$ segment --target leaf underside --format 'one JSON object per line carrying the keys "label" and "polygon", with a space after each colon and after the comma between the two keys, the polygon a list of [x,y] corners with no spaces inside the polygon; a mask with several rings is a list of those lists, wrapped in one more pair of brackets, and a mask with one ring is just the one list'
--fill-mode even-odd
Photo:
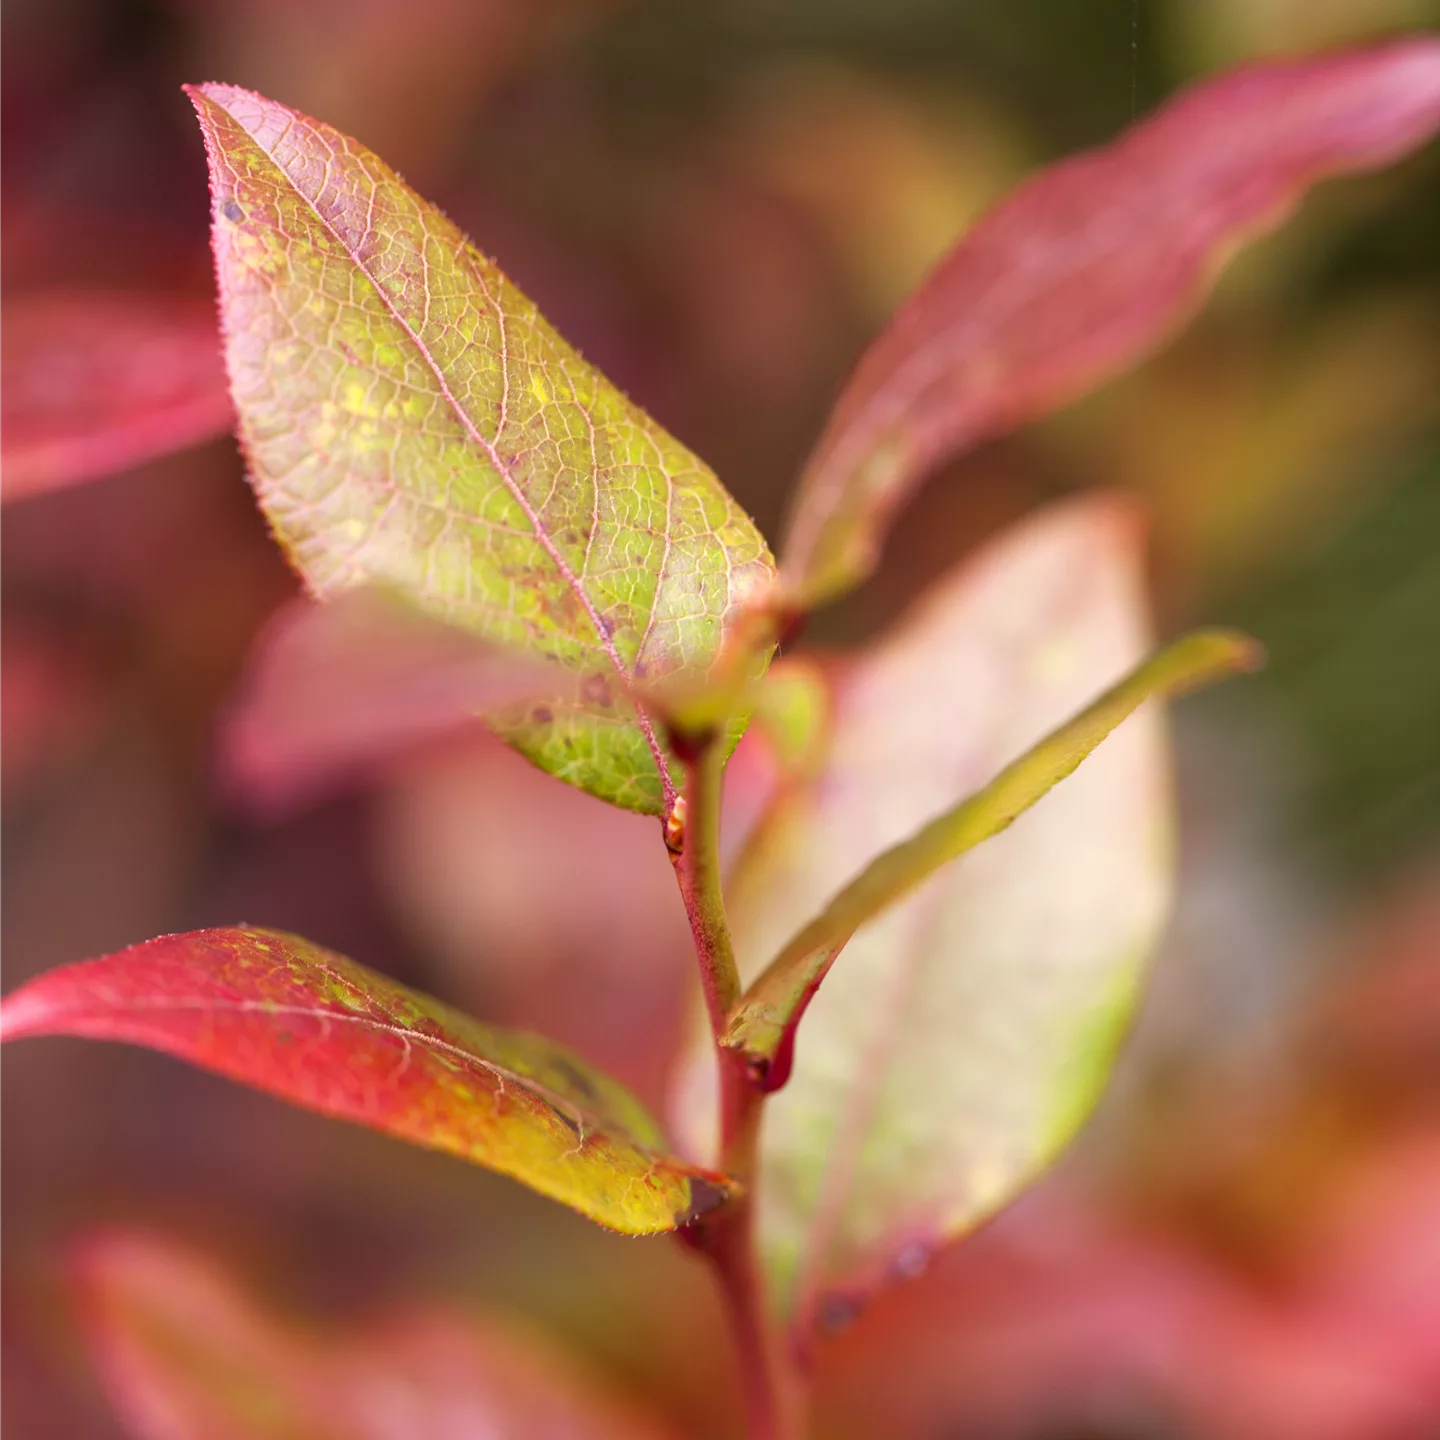
{"label": "leaf underside", "polygon": [[170,1054],[330,1117],[345,1119],[501,1172],[615,1230],[640,1235],[677,1229],[727,1197],[725,1180],[666,1155],[658,1126],[624,1088],[560,1046],[531,1034],[493,1028],[301,938],[273,930],[236,926],[167,936],[42,975],[7,997],[0,1009],[0,1039],[59,1034],[128,1042]]}
{"label": "leaf underside", "polygon": [[394,589],[433,615],[500,644],[555,660],[580,678],[578,698],[556,705],[507,707],[487,717],[498,731],[542,768],[619,806],[659,814],[673,796],[668,754],[647,715],[629,699],[636,685],[707,674],[718,661],[728,626],[771,577],[774,568],[762,537],[705,466],[572,350],[490,260],[370,151],[333,129],[263,97],[226,85],[202,85],[189,89],[204,131],[211,168],[214,242],[229,374],[254,487],[275,534],[313,593],[323,598],[364,583]]}
{"label": "leaf underside", "polygon": [[873,571],[892,515],[930,469],[982,441],[1077,398],[1144,355],[1195,308],[1227,259],[1243,242],[1279,225],[1311,185],[1329,176],[1381,167],[1422,143],[1440,123],[1440,39],[1429,35],[1345,55],[1257,64],[1194,87],[1108,145],[1044,170],[978,222],[912,296],[862,358],[804,470],[782,556],[783,587],[799,609],[833,599]]}
{"label": "leaf underside", "polygon": [[939,868],[1002,831],[1075,770],[1114,729],[1148,699],[1184,694],[1223,676],[1259,667],[1263,655],[1255,641],[1235,632],[1203,630],[1158,651],[1124,679],[1005,768],[991,782],[876,859],[837,894],[783,949],[733,1009],[724,1044],[745,1053],[752,1065],[767,1075],[769,1089],[781,1088],[787,1078],[797,1025],[828,971],[857,929],[909,894]]}
{"label": "leaf underside", "polygon": [[[860,927],[804,1013],[788,1082],[767,1104],[758,1196],[762,1250],[776,1304],[804,1337],[830,1312],[921,1266],[934,1248],[988,1216],[1051,1160],[1095,1101],[1169,901],[1168,806],[1160,718],[1147,710],[1131,717],[1071,776],[1005,830]],[[1009,532],[941,584],[897,631],[834,675],[828,746],[812,783],[789,790],[749,845],[729,891],[741,977],[749,983],[851,878],[937,816],[949,796],[974,792],[1135,665],[1147,651],[1137,525],[1130,507],[1103,496],[1060,506]],[[705,1152],[714,1098],[705,1088],[714,1063],[698,1044],[680,1075],[676,1109],[695,1153]]]}

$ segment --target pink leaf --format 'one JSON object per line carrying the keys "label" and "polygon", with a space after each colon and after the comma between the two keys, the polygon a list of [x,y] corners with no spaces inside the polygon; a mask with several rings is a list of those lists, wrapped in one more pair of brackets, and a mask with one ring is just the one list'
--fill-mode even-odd
{"label": "pink leaf", "polygon": [[571,675],[540,660],[505,651],[471,633],[438,621],[386,592],[359,588],[322,603],[301,599],[281,609],[258,642],[239,699],[221,735],[222,765],[227,787],[249,808],[266,814],[309,799],[335,782],[421,742],[476,722],[481,713],[528,699],[541,706],[548,697],[572,698],[577,688]]}
{"label": "pink leaf", "polygon": [[3,350],[3,492],[6,500],[110,475],[226,432],[233,424],[214,307],[208,302],[151,294],[44,292],[17,298],[6,303]]}
{"label": "pink leaf", "polygon": [[492,1320],[449,1312],[415,1312],[339,1334],[316,1334],[259,1307],[216,1265],[177,1246],[139,1235],[112,1233],[92,1237],[79,1251],[74,1267],[89,1346],[110,1400],[135,1440],[478,1440],[658,1440],[665,1433],[657,1423],[616,1396],[602,1380],[541,1340]]}
{"label": "pink leaf", "polygon": [[[887,1440],[928,1440],[937,1435],[994,1436],[1097,1434],[1203,1435],[1208,1440],[1350,1440],[1424,1435],[1434,1398],[1407,1381],[1395,1350],[1371,1335],[1339,1335],[1314,1314],[1198,1252],[1193,1235],[1176,1245],[1128,1217],[1108,1216],[1077,1190],[1054,1184],[998,1218],[994,1226],[941,1257],[918,1285],[892,1295],[819,1352],[816,1362],[821,1419],[843,1419],[848,1435],[884,1434]],[[1125,1401],[1140,1402],[1138,1429],[1112,1417],[1131,1414]]]}
{"label": "pink leaf", "polygon": [[805,471],[781,567],[795,604],[813,605],[852,587],[873,569],[892,513],[937,462],[1082,395],[1144,354],[1196,306],[1227,257],[1244,241],[1279,224],[1316,180],[1385,165],[1420,144],[1440,122],[1440,39],[1421,37],[1361,53],[1256,65],[1190,90],[1110,145],[1047,169],[979,222],[906,304],[866,354],[841,396]]}

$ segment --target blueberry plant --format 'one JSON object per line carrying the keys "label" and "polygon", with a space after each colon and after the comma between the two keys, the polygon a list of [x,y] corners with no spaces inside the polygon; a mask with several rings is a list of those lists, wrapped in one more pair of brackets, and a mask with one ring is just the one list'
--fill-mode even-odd
{"label": "blueberry plant", "polygon": [[[800,1436],[815,1335],[1008,1201],[1066,1145],[1097,1099],[1163,920],[1168,892],[1166,777],[1156,701],[1258,663],[1258,645],[1230,631],[1200,631],[1148,654],[1136,516],[1114,495],[1071,500],[1028,521],[972,558],[872,650],[819,666],[795,646],[806,616],[873,572],[894,513],[940,461],[1079,395],[1133,361],[1185,317],[1236,244],[1279,221],[1314,180],[1395,160],[1440,124],[1440,42],[1414,37],[1368,52],[1258,65],[1197,87],[1105,148],[1045,170],[965,234],[860,361],[801,475],[780,560],[709,468],[579,356],[457,227],[358,142],[277,102],[222,83],[190,90],[208,151],[223,350],[249,476],[272,531],[312,597],[270,636],[233,741],[260,786],[321,763],[359,760],[440,724],[479,719],[555,779],[657,820],[688,919],[706,1022],[676,1066],[670,1133],[609,1076],[546,1038],[487,1025],[293,934],[245,925],[167,936],[39,976],[4,1001],[4,1037],[64,1034],[145,1044],[330,1115],[490,1167],[620,1233],[677,1235],[713,1271],[728,1314],[753,1440]],[[246,1361],[271,1370],[278,1415],[239,1426],[189,1370],[178,1378],[187,1434],[382,1434],[361,1403],[316,1418],[296,1353],[262,1345]],[[643,1432],[513,1362],[484,1370],[497,1392],[519,1394],[504,1434],[610,1434]],[[769,760],[763,805],[741,843],[720,846],[726,764],[749,723]],[[352,1355],[343,1393],[361,1393],[367,1366]]]}

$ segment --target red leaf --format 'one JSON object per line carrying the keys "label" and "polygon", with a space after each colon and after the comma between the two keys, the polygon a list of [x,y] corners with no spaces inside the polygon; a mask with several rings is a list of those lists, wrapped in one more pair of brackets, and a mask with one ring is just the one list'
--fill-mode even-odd
{"label": "red leaf", "polygon": [[1406,1378],[1403,1360],[1382,1334],[1339,1333],[1312,1312],[1249,1284],[1196,1251],[1095,1211],[1057,1185],[1017,1206],[972,1240],[942,1256],[919,1284],[892,1293],[818,1354],[816,1378],[821,1424],[834,1417],[849,1435],[884,1435],[887,1440],[928,1440],[937,1435],[986,1436],[1128,1434],[1205,1436],[1209,1440],[1352,1440],[1424,1436],[1434,1400]]}
{"label": "red leaf", "polygon": [[7,301],[3,342],[3,491],[6,500],[113,474],[223,433],[234,424],[213,304],[170,296],[114,293],[43,292]]}
{"label": "red leaf", "polygon": [[1047,169],[977,224],[899,312],[864,357],[841,396],[805,471],[784,555],[783,574],[798,604],[815,604],[859,583],[874,567],[889,518],[929,469],[942,459],[1080,396],[1145,353],[1196,306],[1226,258],[1245,240],[1279,224],[1311,184],[1327,176],[1381,166],[1420,144],[1440,122],[1440,39],[1422,37],[1361,53],[1256,65],[1192,89],[1112,144]]}
{"label": "red leaf", "polygon": [[247,807],[268,814],[310,799],[333,783],[422,742],[478,721],[480,714],[522,700],[575,695],[574,679],[555,665],[500,649],[470,632],[441,623],[383,591],[358,588],[323,603],[299,600],[279,611],[256,646],[242,692],[220,739],[226,784]]}
{"label": "red leaf", "polygon": [[537,1338],[490,1320],[449,1312],[416,1312],[341,1334],[317,1335],[260,1308],[212,1263],[179,1247],[139,1235],[103,1234],[81,1247],[75,1266],[89,1346],[111,1402],[136,1440],[496,1440],[658,1440],[665,1433],[653,1420],[620,1400],[598,1377]]}
{"label": "red leaf", "polygon": [[727,1198],[727,1181],[665,1155],[660,1129],[625,1088],[562,1047],[535,1035],[491,1027],[291,934],[237,926],[163,937],[108,956],[49,972],[9,995],[0,1009],[0,1039],[59,1034],[122,1041],[160,1050],[329,1116],[351,1121],[497,1170],[613,1229],[638,1235],[675,1229]]}

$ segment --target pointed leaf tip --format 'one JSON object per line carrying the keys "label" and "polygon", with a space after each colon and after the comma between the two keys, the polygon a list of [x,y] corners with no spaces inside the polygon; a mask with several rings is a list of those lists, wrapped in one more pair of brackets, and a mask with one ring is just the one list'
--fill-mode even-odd
{"label": "pointed leaf tip", "polygon": [[486,714],[491,726],[544,769],[619,806],[661,815],[674,795],[670,753],[634,686],[709,675],[746,604],[774,575],[764,539],[707,467],[580,357],[451,222],[355,140],[290,108],[238,87],[208,83],[187,88],[204,131],[211,175],[214,244],[229,377],[255,489],[275,535],[313,593],[323,599],[363,583],[394,589],[434,616],[507,648],[528,650],[571,670],[581,681],[577,698],[545,707],[504,706]]}
{"label": "pointed leaf tip", "polygon": [[3,1039],[58,1034],[126,1042],[162,1051],[333,1118],[344,1119],[499,1171],[615,1230],[638,1235],[677,1229],[729,1197],[727,1179],[667,1155],[658,1126],[624,1087],[560,1046],[533,1035],[491,1027],[303,939],[278,931],[235,926],[168,936],[45,974],[23,986],[0,1005]]}

